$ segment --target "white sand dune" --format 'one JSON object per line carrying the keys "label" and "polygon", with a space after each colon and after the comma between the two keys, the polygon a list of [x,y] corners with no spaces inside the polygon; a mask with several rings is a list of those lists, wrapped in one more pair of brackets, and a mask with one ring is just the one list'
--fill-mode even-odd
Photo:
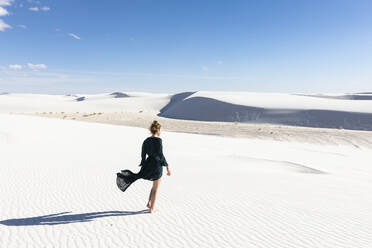
{"label": "white sand dune", "polygon": [[371,149],[341,145],[317,145],[163,132],[164,153],[173,169],[173,176],[163,178],[157,205],[159,211],[153,215],[144,211],[151,183],[143,180],[135,182],[124,194],[117,189],[115,183],[115,173],[121,169],[138,170],[141,142],[148,134],[145,129],[139,128],[26,116],[0,114],[0,203],[0,247],[217,247],[236,247],[315,248],[370,248],[372,241],[372,196],[372,168],[370,160]]}
{"label": "white sand dune", "polygon": [[161,117],[186,120],[224,122],[259,123],[322,128],[330,128],[372,131],[372,94],[365,93],[351,94],[295,94],[273,93],[238,92],[199,91],[197,92],[185,92],[173,95],[136,92],[118,92],[102,94],[55,95],[19,94],[8,94],[0,95],[0,113],[7,113],[11,112],[22,113],[49,112],[146,112],[156,114]]}
{"label": "white sand dune", "polygon": [[302,94],[298,93],[294,94],[282,93],[267,93],[245,92],[235,92],[199,91],[185,98],[188,99],[195,97],[199,97],[212,98],[217,100],[234,104],[260,108],[275,109],[294,109],[303,110],[318,109],[338,111],[359,112],[372,113],[372,102],[368,101],[358,100],[351,99],[356,96],[362,96],[366,97],[368,95],[362,94],[306,94]]}
{"label": "white sand dune", "polygon": [[8,94],[0,95],[0,113],[8,113],[12,112],[16,113],[37,112],[87,112],[97,112],[101,111],[106,112],[131,111],[137,112],[141,110],[144,111],[158,113],[160,108],[167,104],[169,101],[170,96],[167,94],[159,94],[136,92],[127,93],[119,92],[113,92],[115,93],[95,94],[61,95],[29,94]]}
{"label": "white sand dune", "polygon": [[217,92],[200,91],[196,92],[183,93],[173,96],[169,104],[160,110],[160,116],[170,118],[190,120],[213,121],[238,122],[251,123],[266,123],[284,125],[326,128],[339,128],[359,130],[372,130],[372,96],[364,94],[318,95],[309,95],[274,93],[229,92]]}

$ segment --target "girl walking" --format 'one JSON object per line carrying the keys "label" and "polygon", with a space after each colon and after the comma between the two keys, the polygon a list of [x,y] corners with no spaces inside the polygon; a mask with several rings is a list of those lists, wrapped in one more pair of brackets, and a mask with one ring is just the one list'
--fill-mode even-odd
{"label": "girl walking", "polygon": [[142,146],[141,157],[140,170],[137,174],[133,173],[129,170],[124,170],[120,173],[116,174],[118,175],[117,182],[120,189],[124,191],[128,188],[130,184],[140,178],[148,180],[153,181],[153,185],[149,195],[147,206],[151,214],[155,209],[155,204],[161,179],[163,172],[163,167],[166,167],[167,175],[170,176],[171,172],[168,164],[163,154],[162,139],[159,137],[161,133],[161,125],[155,119],[151,125],[149,129],[151,133],[151,136],[146,138],[143,142]]}

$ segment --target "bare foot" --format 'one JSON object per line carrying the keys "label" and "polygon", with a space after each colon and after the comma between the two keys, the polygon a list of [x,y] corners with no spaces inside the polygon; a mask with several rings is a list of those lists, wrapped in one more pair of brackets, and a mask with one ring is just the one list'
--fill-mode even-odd
{"label": "bare foot", "polygon": [[149,207],[149,212],[152,213],[160,211],[156,208],[151,207],[150,209]]}
{"label": "bare foot", "polygon": [[149,208],[150,210],[151,206],[151,202],[149,201],[147,204],[147,208]]}

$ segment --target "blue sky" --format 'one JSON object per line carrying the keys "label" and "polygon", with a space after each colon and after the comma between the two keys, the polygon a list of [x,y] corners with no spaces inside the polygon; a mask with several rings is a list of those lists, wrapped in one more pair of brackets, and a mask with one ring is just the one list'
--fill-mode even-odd
{"label": "blue sky", "polygon": [[372,90],[372,10],[372,1],[368,0],[242,0],[166,0],[127,0],[87,1],[65,0],[61,1],[41,0],[0,0],[0,92],[24,92],[62,94],[67,93],[92,93],[118,91],[177,92],[195,90],[259,91],[272,92],[355,92]]}

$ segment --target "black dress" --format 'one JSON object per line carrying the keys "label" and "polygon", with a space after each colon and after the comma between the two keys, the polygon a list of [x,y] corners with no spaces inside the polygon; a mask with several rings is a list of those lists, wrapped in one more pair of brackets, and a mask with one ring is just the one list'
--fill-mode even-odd
{"label": "black dress", "polygon": [[[163,166],[169,166],[163,154],[162,147],[162,139],[158,137],[151,136],[151,137],[146,138],[142,145],[141,160],[140,166],[141,166],[140,172],[138,174],[139,178],[145,179],[153,181],[161,178],[163,171]],[[146,154],[148,156],[146,159]]]}
{"label": "black dress", "polygon": [[141,157],[141,161],[140,166],[142,167],[138,173],[134,173],[129,170],[124,170],[117,174],[117,184],[120,189],[124,191],[128,188],[130,184],[140,178],[153,181],[161,178],[163,171],[163,166],[169,166],[163,154],[162,143],[162,139],[158,137],[152,136],[145,139],[142,145]]}

